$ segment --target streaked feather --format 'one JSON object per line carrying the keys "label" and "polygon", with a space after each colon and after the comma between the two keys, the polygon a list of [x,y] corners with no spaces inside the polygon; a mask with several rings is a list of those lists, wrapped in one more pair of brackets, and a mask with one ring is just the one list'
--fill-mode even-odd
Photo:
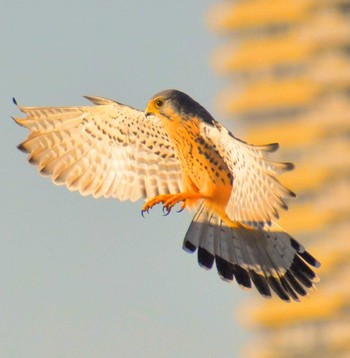
{"label": "streaked feather", "polygon": [[94,97],[85,97],[97,106],[67,107],[18,107],[27,117],[14,119],[17,123],[29,129],[31,133],[19,147],[23,151],[29,153],[28,159],[33,164],[37,165],[39,171],[44,175],[50,176],[57,185],[65,185],[71,190],[79,190],[82,195],[92,195],[96,197],[113,197],[123,200],[137,200],[144,196],[149,199],[158,193],[176,193],[180,191],[182,184],[181,167],[169,138],[157,118],[152,116],[146,118],[142,112],[125,105],[104,98]]}
{"label": "streaked feather", "polygon": [[236,138],[226,129],[217,122],[213,125],[202,123],[201,134],[205,140],[215,147],[225,162],[233,177],[232,192],[226,208],[226,212],[228,216],[232,221],[243,222],[252,222],[265,223],[271,225],[271,217],[278,217],[278,210],[288,208],[284,200],[296,195],[281,184],[274,176],[279,175],[294,168],[293,164],[289,163],[273,162],[266,157],[268,153],[277,150],[278,145],[274,144],[263,146],[256,146],[250,145]]}

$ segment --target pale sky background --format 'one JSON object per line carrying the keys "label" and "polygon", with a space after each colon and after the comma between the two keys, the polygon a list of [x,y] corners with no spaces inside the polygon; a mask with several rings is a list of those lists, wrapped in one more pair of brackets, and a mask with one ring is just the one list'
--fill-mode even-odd
{"label": "pale sky background", "polygon": [[222,283],[215,270],[208,272],[198,267],[196,256],[182,251],[182,241],[192,216],[185,212],[162,217],[160,209],[155,209],[144,220],[140,214],[141,203],[123,203],[113,200],[84,198],[61,187],[54,186],[49,179],[40,177],[16,146],[27,133],[9,118],[20,114],[10,100],[15,96],[19,103],[28,106],[67,105],[86,105],[83,95],[106,96],[142,109],[153,94],[168,87],[186,91],[215,115],[213,100],[223,84],[210,67],[208,57],[221,40],[210,33],[205,23],[205,14],[212,0],[145,1],[69,1],[17,0],[3,2],[0,6],[0,118],[1,173],[0,200],[0,357],[236,357],[247,336],[237,322],[236,311],[242,301],[252,295],[242,292],[238,286]]}

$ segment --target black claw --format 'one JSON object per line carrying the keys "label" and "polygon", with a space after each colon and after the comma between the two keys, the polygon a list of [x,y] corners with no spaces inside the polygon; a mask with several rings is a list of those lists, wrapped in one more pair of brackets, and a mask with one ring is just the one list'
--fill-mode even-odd
{"label": "black claw", "polygon": [[169,207],[163,206],[162,212],[163,210],[163,216],[165,216],[169,215],[171,211],[171,207]]}
{"label": "black claw", "polygon": [[181,213],[185,208],[186,207],[182,207],[182,208],[179,209],[181,210],[177,210],[177,213]]}
{"label": "black claw", "polygon": [[147,210],[141,210],[141,214],[144,219],[145,217],[144,215],[146,211],[147,214],[149,214],[149,208],[145,209]]}

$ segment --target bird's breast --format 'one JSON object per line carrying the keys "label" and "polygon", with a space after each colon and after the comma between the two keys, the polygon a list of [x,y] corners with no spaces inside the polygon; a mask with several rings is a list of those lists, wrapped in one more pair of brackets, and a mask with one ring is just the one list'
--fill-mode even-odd
{"label": "bird's breast", "polygon": [[213,144],[206,142],[204,138],[200,135],[200,122],[197,120],[193,120],[182,123],[184,125],[178,125],[168,132],[170,138],[173,143],[182,167],[183,172],[184,188],[187,190],[194,186],[196,190],[204,194],[209,197],[218,204],[226,206],[230,196],[232,187],[232,176],[226,164]]}

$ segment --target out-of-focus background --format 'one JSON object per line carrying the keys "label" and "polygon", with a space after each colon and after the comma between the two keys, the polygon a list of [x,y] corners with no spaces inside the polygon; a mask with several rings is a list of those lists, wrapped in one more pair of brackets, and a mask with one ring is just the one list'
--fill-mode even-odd
{"label": "out-of-focus background", "polygon": [[[314,355],[344,357],[350,355],[350,294],[348,282],[350,277],[349,220],[350,172],[350,2],[345,0],[278,0],[212,1],[207,0],[162,2],[156,0],[103,2],[20,0],[0,5],[0,39],[2,46],[0,73],[0,144],[1,148],[0,229],[0,282],[2,290],[0,301],[0,357],[238,357],[308,357]],[[197,268],[196,257],[181,251],[182,241],[192,216],[187,213],[163,217],[158,207],[144,220],[140,214],[141,203],[123,203],[112,200],[84,198],[39,176],[15,147],[26,135],[25,130],[15,125],[8,117],[20,115],[11,102],[12,95],[23,105],[86,105],[82,95],[96,95],[108,97],[142,109],[154,93],[165,88],[177,88],[189,93],[239,137],[255,144],[279,141],[282,147],[278,159],[296,162],[297,170],[283,178],[284,182],[298,193],[298,199],[290,204],[290,211],[282,216],[280,223],[324,263],[318,275],[322,278],[317,290],[301,303],[283,304],[276,300],[264,300],[252,292],[242,292],[237,285],[223,283],[214,273]]]}
{"label": "out-of-focus background", "polygon": [[259,143],[279,141],[281,145],[280,158],[296,162],[296,171],[285,176],[282,181],[298,193],[298,199],[290,205],[290,211],[279,220],[282,226],[310,249],[323,263],[318,275],[322,278],[317,290],[301,303],[284,304],[276,300],[264,301],[257,299],[247,301],[240,308],[241,322],[254,335],[242,349],[242,357],[276,358],[283,357],[350,357],[350,351],[350,220],[350,18],[350,0],[248,0],[244,1],[221,1],[211,7],[208,14],[211,28],[226,41],[213,52],[212,63],[218,73],[228,79],[227,84],[219,93],[217,103],[227,116],[242,124],[246,130],[245,138],[250,142]]}

